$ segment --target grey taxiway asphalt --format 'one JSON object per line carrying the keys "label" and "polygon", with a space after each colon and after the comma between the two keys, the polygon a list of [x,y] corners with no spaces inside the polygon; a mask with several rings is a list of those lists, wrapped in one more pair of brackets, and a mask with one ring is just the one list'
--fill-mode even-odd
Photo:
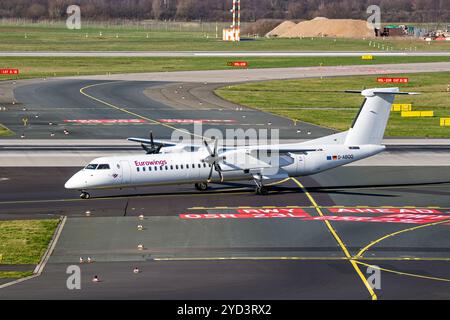
{"label": "grey taxiway asphalt", "polygon": [[[14,91],[15,98],[19,103],[9,107],[7,111],[2,113],[2,123],[18,134],[24,134],[26,138],[41,139],[63,137],[73,139],[101,139],[124,138],[132,136],[146,137],[151,129],[157,139],[170,139],[175,127],[195,132],[192,120],[203,120],[202,130],[219,129],[225,134],[226,129],[239,128],[246,130],[252,128],[269,130],[273,128],[279,129],[279,138],[310,138],[322,136],[333,132],[332,130],[301,122],[295,124],[291,120],[223,101],[210,92],[208,85],[198,84],[166,84],[161,82],[133,81],[54,80],[50,80],[17,87]],[[119,123],[95,123],[99,119],[119,120]],[[27,126],[22,125],[24,117],[28,119]],[[64,135],[64,130],[68,130],[69,136]]]}
{"label": "grey taxiway asphalt", "polygon": [[[191,185],[94,192],[91,200],[80,200],[77,193],[61,188],[66,179],[79,168],[21,167],[0,168],[0,176],[9,178],[0,183],[0,219],[44,218],[68,216],[60,238],[41,276],[0,289],[0,299],[70,298],[189,299],[346,299],[370,299],[371,295],[352,264],[354,258],[365,277],[369,277],[368,265],[382,268],[381,289],[374,292],[379,299],[419,298],[446,299],[450,298],[449,247],[450,210],[449,201],[450,170],[446,167],[341,167],[323,174],[297,179],[303,184],[304,190],[293,180],[272,186],[268,197],[256,196],[249,182],[214,185],[205,193],[196,192]],[[216,217],[255,211],[259,213],[288,212],[301,213],[300,217],[256,218],[184,218],[183,215]],[[80,264],[82,272],[82,290],[68,290],[66,286],[66,267]],[[405,216],[393,218],[400,209],[416,216],[433,209],[432,220],[426,222],[414,222]],[[336,220],[336,211],[345,207],[362,212],[337,214],[342,218]],[[96,262],[79,264],[78,258],[90,256]],[[102,281],[98,284],[90,281],[97,274]],[[362,258],[356,256],[369,245]],[[132,273],[135,266],[142,271],[138,274]],[[322,215],[330,219],[327,226]],[[144,228],[140,231],[136,228],[139,224]]]}
{"label": "grey taxiway asphalt", "polygon": [[[422,146],[415,152],[394,151],[389,162],[343,167],[317,175],[275,183],[268,197],[255,196],[250,182],[214,185],[205,193],[196,192],[190,185],[93,192],[90,200],[80,200],[77,192],[65,190],[63,186],[68,177],[79,169],[79,163],[75,166],[59,165],[52,162],[37,167],[18,160],[21,165],[0,167],[0,219],[49,218],[63,215],[68,217],[51,257],[40,276],[0,289],[0,299],[49,299],[80,298],[145,299],[345,299],[400,299],[450,299],[449,199],[450,171],[445,161],[449,151],[441,145],[439,150],[429,152]],[[307,139],[331,133],[328,129],[292,121],[221,101],[210,92],[217,84],[193,83],[166,83],[159,81],[116,81],[73,79],[31,82],[27,85],[17,84],[15,91],[16,104],[2,114],[2,121],[18,133],[25,133],[24,145],[29,138],[87,139],[122,139],[128,136],[146,136],[150,128],[157,137],[167,139],[174,128],[192,128],[192,124],[160,121],[164,119],[192,119],[235,120],[229,125],[220,121],[204,127],[222,129],[240,127],[279,128],[283,139]],[[94,263],[82,264],[82,290],[68,290],[66,268],[79,262],[79,257],[93,257]],[[142,119],[140,124],[108,124],[67,122],[63,120],[87,120],[92,119]],[[367,285],[370,264],[381,267],[381,289],[371,290]],[[27,116],[30,124],[24,129],[20,120]],[[271,215],[264,218],[255,218],[254,213]],[[102,281],[95,283],[90,280],[97,274]],[[420,159],[426,164],[414,165],[414,159]],[[430,166],[425,163],[433,158],[436,163]],[[138,267],[142,272],[134,274],[133,267]],[[83,154],[82,149],[68,152]],[[244,213],[251,216],[233,218]],[[12,152],[2,150],[3,156]],[[28,155],[17,154],[18,159]],[[136,229],[140,223],[144,230]]]}

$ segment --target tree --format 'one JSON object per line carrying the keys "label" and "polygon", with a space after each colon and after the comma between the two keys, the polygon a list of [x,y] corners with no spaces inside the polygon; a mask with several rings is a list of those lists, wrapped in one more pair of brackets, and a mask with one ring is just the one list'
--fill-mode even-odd
{"label": "tree", "polygon": [[37,4],[33,4],[27,9],[26,14],[27,17],[33,20],[37,20],[40,19],[45,18],[46,12],[47,12],[46,7],[40,4],[36,3]]}
{"label": "tree", "polygon": [[288,13],[287,15],[289,19],[294,19],[305,18],[307,7],[307,2],[305,1],[299,1],[297,2],[289,3],[288,8]]}

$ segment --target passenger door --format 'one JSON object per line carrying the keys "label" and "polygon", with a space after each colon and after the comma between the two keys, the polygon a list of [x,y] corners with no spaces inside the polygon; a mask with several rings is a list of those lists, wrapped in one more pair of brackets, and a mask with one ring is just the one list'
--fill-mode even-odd
{"label": "passenger door", "polygon": [[301,175],[302,174],[305,172],[305,166],[306,158],[304,154],[298,154],[297,157],[297,173]]}
{"label": "passenger door", "polygon": [[131,170],[129,162],[127,161],[122,160],[121,162],[120,160],[120,164],[122,171],[122,175],[121,184],[125,185],[131,183]]}

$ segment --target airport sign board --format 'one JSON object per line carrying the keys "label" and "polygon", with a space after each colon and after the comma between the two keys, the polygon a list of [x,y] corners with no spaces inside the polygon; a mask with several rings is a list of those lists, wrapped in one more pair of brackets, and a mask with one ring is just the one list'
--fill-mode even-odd
{"label": "airport sign board", "polygon": [[248,67],[248,65],[249,65],[247,61],[231,61],[227,63],[228,66],[237,67]]}
{"label": "airport sign board", "polygon": [[3,75],[10,75],[14,74],[15,75],[19,74],[19,69],[0,69],[0,74]]}
{"label": "airport sign board", "polygon": [[407,83],[409,82],[409,78],[403,77],[378,77],[377,80],[377,82],[382,83]]}

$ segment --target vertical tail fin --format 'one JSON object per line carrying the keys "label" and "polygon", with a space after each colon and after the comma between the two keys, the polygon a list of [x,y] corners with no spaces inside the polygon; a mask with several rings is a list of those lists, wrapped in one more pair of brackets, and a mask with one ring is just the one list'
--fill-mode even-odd
{"label": "vertical tail fin", "polygon": [[360,91],[346,91],[352,93],[361,93],[365,98],[361,107],[349,130],[345,140],[345,145],[377,144],[376,145],[381,144],[388,120],[392,104],[396,95],[401,94],[415,94],[417,93],[400,92],[398,88],[377,88]]}

